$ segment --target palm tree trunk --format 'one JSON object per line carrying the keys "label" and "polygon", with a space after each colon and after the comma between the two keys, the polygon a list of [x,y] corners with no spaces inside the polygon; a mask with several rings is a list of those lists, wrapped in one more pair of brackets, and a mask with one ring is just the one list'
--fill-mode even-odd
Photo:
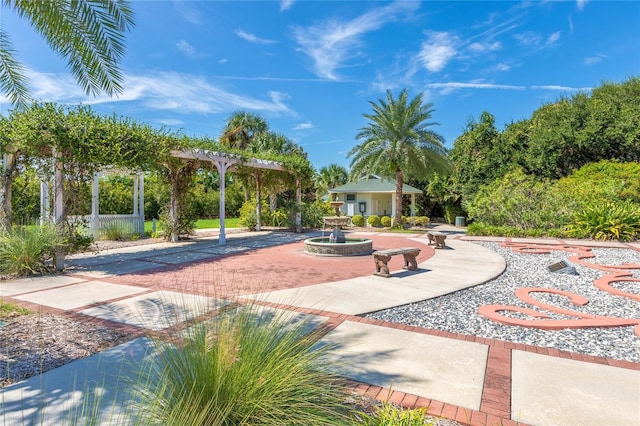
{"label": "palm tree trunk", "polygon": [[403,204],[402,206],[403,199],[402,194],[403,196],[403,173],[401,169],[397,169],[396,174],[396,186],[395,193],[396,199],[395,220],[394,225],[402,225],[402,216]]}

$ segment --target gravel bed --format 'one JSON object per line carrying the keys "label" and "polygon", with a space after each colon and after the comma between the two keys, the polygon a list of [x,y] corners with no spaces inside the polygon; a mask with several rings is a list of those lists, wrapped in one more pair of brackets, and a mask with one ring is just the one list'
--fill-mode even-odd
{"label": "gravel bed", "polygon": [[[592,282],[607,273],[574,263],[578,275],[552,273],[547,270],[549,265],[568,258],[572,254],[561,251],[552,251],[548,254],[518,254],[507,248],[500,247],[497,243],[477,242],[477,244],[496,251],[506,259],[507,269],[503,274],[488,283],[429,300],[368,314],[368,318],[409,325],[544,347],[552,347],[561,350],[640,363],[640,339],[635,335],[633,326],[605,328],[570,328],[552,331],[499,324],[478,314],[478,308],[483,305],[501,304],[531,308],[549,315],[555,319],[565,319],[569,317],[545,311],[538,307],[529,305],[518,299],[514,293],[515,289],[525,287],[555,288],[586,297],[590,301],[584,306],[574,306],[563,296],[534,292],[533,297],[544,303],[576,312],[622,318],[640,319],[640,303],[631,299],[614,295],[596,288]],[[596,255],[594,263],[609,265],[618,265],[626,263],[640,264],[640,253],[629,249],[595,248],[591,252]],[[616,288],[634,294],[640,294],[640,283],[628,281],[611,284]],[[634,270],[633,276],[640,279],[640,270]],[[509,314],[510,316],[524,318],[523,314]]]}

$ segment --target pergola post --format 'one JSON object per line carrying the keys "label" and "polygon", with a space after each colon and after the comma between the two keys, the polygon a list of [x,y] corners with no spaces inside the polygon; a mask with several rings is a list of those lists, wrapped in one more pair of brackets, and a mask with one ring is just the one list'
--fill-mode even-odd
{"label": "pergola post", "polygon": [[219,234],[219,245],[226,245],[225,222],[225,190],[226,172],[228,168],[231,164],[230,162],[222,159],[218,159],[214,164],[218,170],[219,178],[219,219],[220,223]]}
{"label": "pergola post", "polygon": [[[139,205],[138,211],[139,219],[138,232],[139,230],[140,235],[144,235],[144,223],[145,219],[144,202],[144,173],[138,173],[136,176],[138,180],[138,184],[139,188],[138,193],[138,199],[137,201]],[[134,203],[135,206],[135,200]]]}
{"label": "pergola post", "polygon": [[412,217],[416,215],[416,204],[415,206],[416,197],[415,193],[412,193],[411,196],[411,206],[410,204],[411,215]]}
{"label": "pergola post", "polygon": [[50,223],[51,218],[50,207],[49,182],[42,179],[40,182],[40,226],[42,226],[46,223]]}
{"label": "pergola post", "polygon": [[256,231],[261,231],[261,215],[262,211],[261,198],[261,191],[262,175],[259,170],[254,173],[256,184]]}
{"label": "pergola post", "polygon": [[98,238],[100,233],[99,212],[99,183],[100,173],[96,171],[93,175],[92,195],[91,214],[91,218],[90,229],[92,234],[94,238]]}
{"label": "pergola post", "polygon": [[[64,226],[63,222],[65,217],[64,192],[64,171],[63,158],[61,153],[54,149],[55,168],[54,179],[54,224],[61,240],[64,230]],[[65,257],[65,253],[63,248],[60,244],[56,247],[54,255],[56,270],[61,271],[64,269]]]}

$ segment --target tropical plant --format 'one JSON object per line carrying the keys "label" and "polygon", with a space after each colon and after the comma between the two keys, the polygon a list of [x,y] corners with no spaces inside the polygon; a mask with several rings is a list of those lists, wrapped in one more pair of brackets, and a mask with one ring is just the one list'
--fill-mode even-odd
{"label": "tropical plant", "polygon": [[[119,63],[125,54],[124,36],[134,24],[134,15],[129,3],[123,0],[33,1],[2,0],[3,13],[11,10],[24,19],[40,34],[54,51],[67,60],[70,71],[84,91],[88,94],[95,95],[104,90],[109,96],[122,92],[123,75],[119,69]],[[11,103],[21,108],[29,103],[28,83],[24,67],[17,59],[8,34],[0,26],[0,87]]]}
{"label": "tropical plant", "polygon": [[132,387],[143,386],[138,399],[141,424],[188,425],[275,425],[350,424],[344,408],[345,394],[336,377],[329,373],[328,353],[331,349],[330,345],[319,346],[309,324],[291,314],[276,313],[258,306],[245,305],[187,329],[175,343],[157,340],[158,356],[149,358],[139,376],[135,377]]}
{"label": "tropical plant", "polygon": [[571,236],[581,237],[588,236],[597,240],[613,240],[630,241],[636,239],[640,234],[640,206],[628,200],[627,201],[615,203],[609,202],[598,202],[576,213],[568,229]]}
{"label": "tropical plant", "polygon": [[336,164],[331,164],[328,166],[322,167],[316,175],[315,183],[316,193],[316,198],[319,199],[328,193],[329,190],[346,183],[348,179],[348,173],[345,167]]}
{"label": "tropical plant", "polygon": [[14,227],[11,232],[3,232],[0,236],[0,274],[4,275],[27,276],[48,272],[52,270],[52,265],[51,260],[53,257],[55,248],[58,243],[58,236],[54,228],[47,226],[38,227],[36,226],[29,226],[25,227]]}
{"label": "tropical plant", "polygon": [[355,146],[348,154],[351,159],[351,178],[356,179],[369,174],[375,174],[396,180],[396,207],[395,214],[396,224],[401,222],[403,201],[402,193],[405,176],[422,176],[435,172],[447,172],[450,167],[444,146],[444,137],[428,128],[438,123],[429,121],[434,111],[431,103],[423,103],[421,93],[411,100],[408,99],[408,90],[404,89],[396,99],[391,91],[387,91],[386,100],[378,99],[377,103],[369,101],[374,113],[362,114],[369,120],[369,124],[361,129],[356,137],[363,142]]}

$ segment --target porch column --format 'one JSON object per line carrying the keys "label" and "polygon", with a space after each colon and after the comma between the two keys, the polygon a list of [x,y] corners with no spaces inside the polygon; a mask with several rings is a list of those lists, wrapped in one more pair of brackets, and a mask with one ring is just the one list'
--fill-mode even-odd
{"label": "porch column", "polygon": [[411,196],[411,207],[410,205],[411,215],[412,217],[416,215],[416,207],[415,205],[416,197],[415,193],[412,193]]}
{"label": "porch column", "polygon": [[394,192],[391,196],[392,197],[391,204],[391,217],[395,217],[396,207],[396,197]]}

